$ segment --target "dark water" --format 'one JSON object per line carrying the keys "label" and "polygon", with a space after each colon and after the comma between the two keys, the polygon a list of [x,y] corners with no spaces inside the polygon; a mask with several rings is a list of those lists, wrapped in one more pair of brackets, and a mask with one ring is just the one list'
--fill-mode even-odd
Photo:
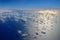
{"label": "dark water", "polygon": [[17,22],[15,21],[13,17],[11,18],[6,18],[6,20],[3,24],[2,20],[0,20],[0,40],[23,40],[23,36],[22,38],[21,34],[18,33],[17,30],[23,30],[21,31],[26,32],[25,25],[24,27],[25,21],[21,19]]}

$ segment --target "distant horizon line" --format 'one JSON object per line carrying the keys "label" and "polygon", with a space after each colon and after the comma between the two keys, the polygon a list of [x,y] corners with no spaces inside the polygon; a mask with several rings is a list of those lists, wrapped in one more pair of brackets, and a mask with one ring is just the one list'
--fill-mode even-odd
{"label": "distant horizon line", "polygon": [[0,8],[1,9],[12,9],[23,10],[48,10],[46,9],[53,10],[51,9],[56,10],[60,10],[60,8]]}

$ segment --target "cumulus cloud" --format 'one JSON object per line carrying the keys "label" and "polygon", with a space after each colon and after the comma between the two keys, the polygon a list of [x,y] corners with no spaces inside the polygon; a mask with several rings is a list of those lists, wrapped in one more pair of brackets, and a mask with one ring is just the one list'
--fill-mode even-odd
{"label": "cumulus cloud", "polygon": [[49,10],[41,10],[37,12],[40,13],[44,13],[55,14],[59,13],[59,10],[51,10],[47,9]]}
{"label": "cumulus cloud", "polygon": [[12,12],[12,10],[4,9],[0,9],[0,13],[7,12]]}
{"label": "cumulus cloud", "polygon": [[[42,35],[42,39],[44,39],[45,40],[44,37],[47,37],[48,36],[48,38],[51,37],[52,35],[50,35],[51,33],[55,35],[56,34],[56,31],[55,30],[56,30],[55,28],[58,28],[55,26],[56,23],[54,22],[54,20],[57,20],[55,19],[56,18],[56,14],[59,13],[59,10],[50,10],[48,9],[48,10],[22,10],[22,11],[18,9],[19,11],[17,11],[17,9],[16,10],[8,10],[7,8],[6,10],[0,9],[0,20],[2,20],[4,22],[4,21],[8,16],[9,18],[14,17],[15,21],[19,21],[19,19],[23,19],[24,21],[26,21],[26,26],[29,26],[27,28],[30,35],[33,35],[31,36],[31,40],[34,40],[34,39],[32,39],[33,38],[33,36],[35,37],[37,37],[36,35],[36,32],[38,32],[38,40],[40,40],[40,36],[39,35]],[[23,37],[28,36],[28,34],[24,33],[22,34]],[[21,30],[18,30],[18,33],[21,34],[22,32]],[[51,27],[51,24],[53,27]],[[54,28],[51,30],[51,28]],[[40,32],[40,31],[43,31],[43,32]],[[43,34],[46,34],[46,35],[43,35]],[[46,13],[48,13],[47,15]],[[51,14],[53,14],[52,16]],[[47,28],[45,29],[45,28]],[[47,32],[45,33],[45,32]],[[46,35],[48,35],[46,36]],[[7,20],[8,20],[8,19]],[[44,29],[43,28],[44,28]],[[54,33],[55,33],[55,34]]]}
{"label": "cumulus cloud", "polygon": [[[34,9],[36,10],[31,9],[30,11],[30,9],[26,10],[28,9],[23,9],[22,12],[21,9],[17,9],[15,10],[13,9],[0,9],[0,20],[2,18],[3,19],[7,17],[9,17],[13,16],[15,19],[15,20],[19,21],[20,18],[25,20],[26,22],[28,17],[31,18],[32,18],[34,14],[34,17],[36,17],[40,14],[38,13],[43,13],[56,14],[60,12],[57,10],[48,10],[50,9],[46,10],[38,10]],[[20,12],[16,12],[16,10],[18,10],[20,11]]]}

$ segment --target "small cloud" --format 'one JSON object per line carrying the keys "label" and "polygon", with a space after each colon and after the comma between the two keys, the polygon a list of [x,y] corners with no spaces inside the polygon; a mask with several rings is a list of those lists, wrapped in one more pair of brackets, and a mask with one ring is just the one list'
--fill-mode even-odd
{"label": "small cloud", "polygon": [[17,33],[22,34],[22,31],[20,30],[17,31],[19,32]]}
{"label": "small cloud", "polygon": [[22,34],[22,36],[28,36],[28,34],[24,33],[26,34]]}

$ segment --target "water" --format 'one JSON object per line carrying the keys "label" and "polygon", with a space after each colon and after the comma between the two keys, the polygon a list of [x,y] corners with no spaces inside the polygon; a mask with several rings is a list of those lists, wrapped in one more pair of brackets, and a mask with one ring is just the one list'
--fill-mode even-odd
{"label": "water", "polygon": [[[60,32],[58,33],[58,28],[59,28],[59,26],[57,26],[59,24],[58,22],[59,22],[59,18],[58,18],[59,16],[57,15],[58,13],[56,15],[56,12],[54,13],[53,12],[51,13],[49,9],[49,12],[45,13],[45,11],[44,12],[37,10],[35,11],[35,10],[17,10],[17,9],[16,10],[11,10],[11,9],[9,11],[3,11],[0,13],[0,40],[59,40],[59,38],[58,35]],[[39,12],[41,12],[40,14]],[[53,13],[53,14],[52,13]],[[58,37],[58,38],[57,38]]]}

